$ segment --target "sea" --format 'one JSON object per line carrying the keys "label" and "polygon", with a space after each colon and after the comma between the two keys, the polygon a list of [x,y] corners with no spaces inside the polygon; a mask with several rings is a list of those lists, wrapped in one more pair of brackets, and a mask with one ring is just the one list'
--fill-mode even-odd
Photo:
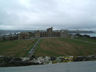
{"label": "sea", "polygon": [[82,35],[89,35],[91,37],[96,37],[96,33],[79,33]]}

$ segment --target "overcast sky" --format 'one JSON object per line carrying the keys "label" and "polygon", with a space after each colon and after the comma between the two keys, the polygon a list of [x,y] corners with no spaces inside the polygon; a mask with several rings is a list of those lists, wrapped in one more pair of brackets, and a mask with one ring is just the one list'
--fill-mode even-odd
{"label": "overcast sky", "polygon": [[53,29],[90,29],[95,30],[96,26],[96,0],[0,0],[0,29],[6,29],[10,30],[15,29],[15,30],[22,29],[45,29],[52,26],[55,28]]}

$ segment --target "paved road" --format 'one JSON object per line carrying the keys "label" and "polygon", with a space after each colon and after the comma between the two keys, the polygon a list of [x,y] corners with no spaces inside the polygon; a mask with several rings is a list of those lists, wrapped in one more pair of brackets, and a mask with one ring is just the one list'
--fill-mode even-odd
{"label": "paved road", "polygon": [[0,72],[96,72],[96,61],[92,61],[94,62],[90,61],[88,62],[79,62],[65,63],[59,64],[55,64],[51,65],[53,64],[45,65],[31,66],[26,66],[24,67],[25,66],[21,67],[3,67],[5,68],[1,67],[0,70]]}

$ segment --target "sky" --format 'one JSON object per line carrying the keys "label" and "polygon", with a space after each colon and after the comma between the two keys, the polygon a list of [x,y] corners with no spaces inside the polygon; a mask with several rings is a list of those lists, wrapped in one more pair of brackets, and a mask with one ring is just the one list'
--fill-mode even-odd
{"label": "sky", "polygon": [[30,30],[45,29],[49,27],[54,27],[54,29],[80,29],[85,30],[83,29],[92,30],[96,30],[96,0],[0,0],[0,30]]}

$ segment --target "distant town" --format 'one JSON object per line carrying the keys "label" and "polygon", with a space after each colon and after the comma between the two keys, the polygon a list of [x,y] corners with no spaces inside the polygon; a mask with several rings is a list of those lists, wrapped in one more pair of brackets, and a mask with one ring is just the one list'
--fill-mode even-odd
{"label": "distant town", "polygon": [[46,37],[62,37],[66,38],[73,37],[75,33],[76,36],[76,34],[85,33],[95,33],[92,31],[83,31],[77,30],[73,31],[67,30],[53,30],[53,27],[49,28],[48,29],[44,31],[45,30],[36,30],[32,32],[30,31],[31,30],[27,31],[16,32],[8,34],[4,34],[2,35],[1,33],[0,37],[0,41],[5,40],[12,40],[25,39],[35,38]]}

